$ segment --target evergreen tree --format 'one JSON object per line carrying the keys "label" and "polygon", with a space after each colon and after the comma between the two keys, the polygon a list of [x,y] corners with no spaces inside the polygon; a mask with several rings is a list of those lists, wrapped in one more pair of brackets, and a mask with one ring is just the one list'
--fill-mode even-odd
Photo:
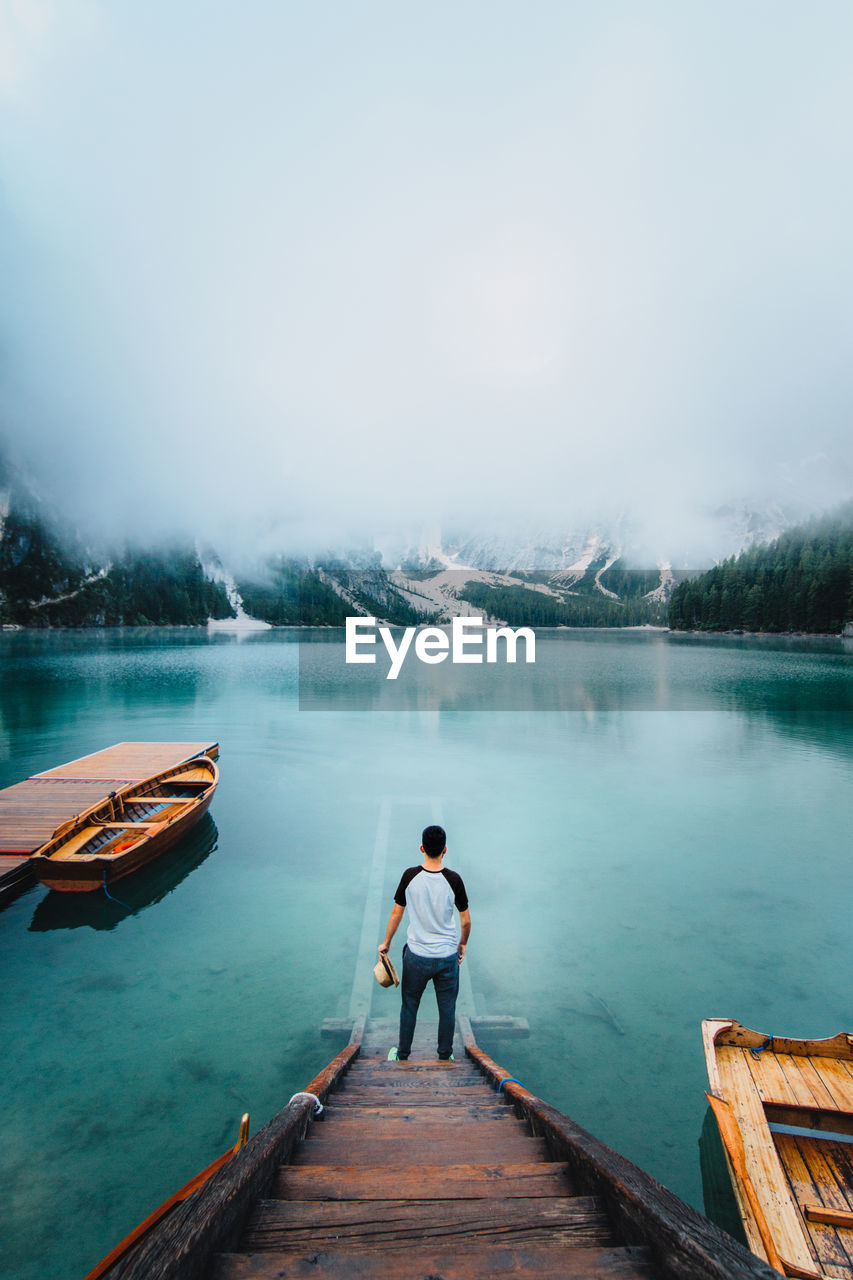
{"label": "evergreen tree", "polygon": [[853,503],[848,503],[831,515],[788,530],[772,543],[756,546],[693,579],[681,583],[673,590],[669,611],[670,626],[677,630],[740,630],[777,632],[838,633],[853,616]]}

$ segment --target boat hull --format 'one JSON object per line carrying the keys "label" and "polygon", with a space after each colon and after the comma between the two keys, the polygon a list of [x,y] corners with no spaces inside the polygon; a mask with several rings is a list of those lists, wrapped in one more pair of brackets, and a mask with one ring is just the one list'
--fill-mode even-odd
{"label": "boat hull", "polygon": [[[30,861],[36,876],[47,888],[68,893],[91,892],[106,888],[150,863],[166,852],[195,827],[208,811],[218,782],[218,772],[214,763],[204,757],[204,767],[210,771],[210,781],[203,792],[188,800],[179,812],[165,821],[145,824],[145,829],[126,838],[129,847],[100,856],[96,854],[83,857],[64,856],[63,851],[104,814],[104,809],[82,816],[35,854]],[[166,775],[129,788],[127,792],[140,797],[157,785],[161,786],[180,777],[180,770],[175,770]],[[120,808],[124,798],[120,793],[111,803]],[[133,823],[128,819],[125,825],[131,831]],[[121,821],[111,825],[122,826]],[[107,816],[120,816],[109,812]]]}

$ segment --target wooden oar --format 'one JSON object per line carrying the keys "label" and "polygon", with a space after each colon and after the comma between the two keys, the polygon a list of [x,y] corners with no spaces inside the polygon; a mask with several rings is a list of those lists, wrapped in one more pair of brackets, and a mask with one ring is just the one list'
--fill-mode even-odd
{"label": "wooden oar", "polygon": [[799,1280],[822,1280],[819,1273],[782,1260],[776,1248],[762,1207],[746,1166],[746,1156],[740,1129],[728,1103],[712,1094],[705,1093],[716,1118],[721,1137],[735,1173],[747,1197],[770,1266],[783,1275]]}

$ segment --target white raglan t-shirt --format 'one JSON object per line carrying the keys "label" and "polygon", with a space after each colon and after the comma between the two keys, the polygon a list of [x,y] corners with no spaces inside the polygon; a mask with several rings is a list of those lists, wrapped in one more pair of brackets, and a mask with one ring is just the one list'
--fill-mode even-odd
{"label": "white raglan t-shirt", "polygon": [[410,950],[416,955],[432,958],[443,958],[454,954],[458,947],[460,937],[454,916],[454,906],[461,912],[468,909],[468,900],[464,884],[458,873],[445,868],[432,872],[421,866],[409,867],[403,874],[394,897],[395,904],[408,908],[409,918],[407,941]]}

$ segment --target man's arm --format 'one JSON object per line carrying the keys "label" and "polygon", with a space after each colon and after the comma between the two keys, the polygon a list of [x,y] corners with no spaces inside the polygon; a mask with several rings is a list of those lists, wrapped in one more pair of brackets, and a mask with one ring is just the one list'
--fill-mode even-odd
{"label": "man's arm", "polygon": [[378,951],[380,955],[387,954],[393,937],[396,932],[404,913],[405,908],[395,903],[391,911],[386,931],[386,935],[384,943],[379,946]]}
{"label": "man's arm", "polygon": [[464,958],[471,927],[470,911],[467,909],[460,912],[461,932],[461,937],[458,949],[458,960],[461,965]]}

